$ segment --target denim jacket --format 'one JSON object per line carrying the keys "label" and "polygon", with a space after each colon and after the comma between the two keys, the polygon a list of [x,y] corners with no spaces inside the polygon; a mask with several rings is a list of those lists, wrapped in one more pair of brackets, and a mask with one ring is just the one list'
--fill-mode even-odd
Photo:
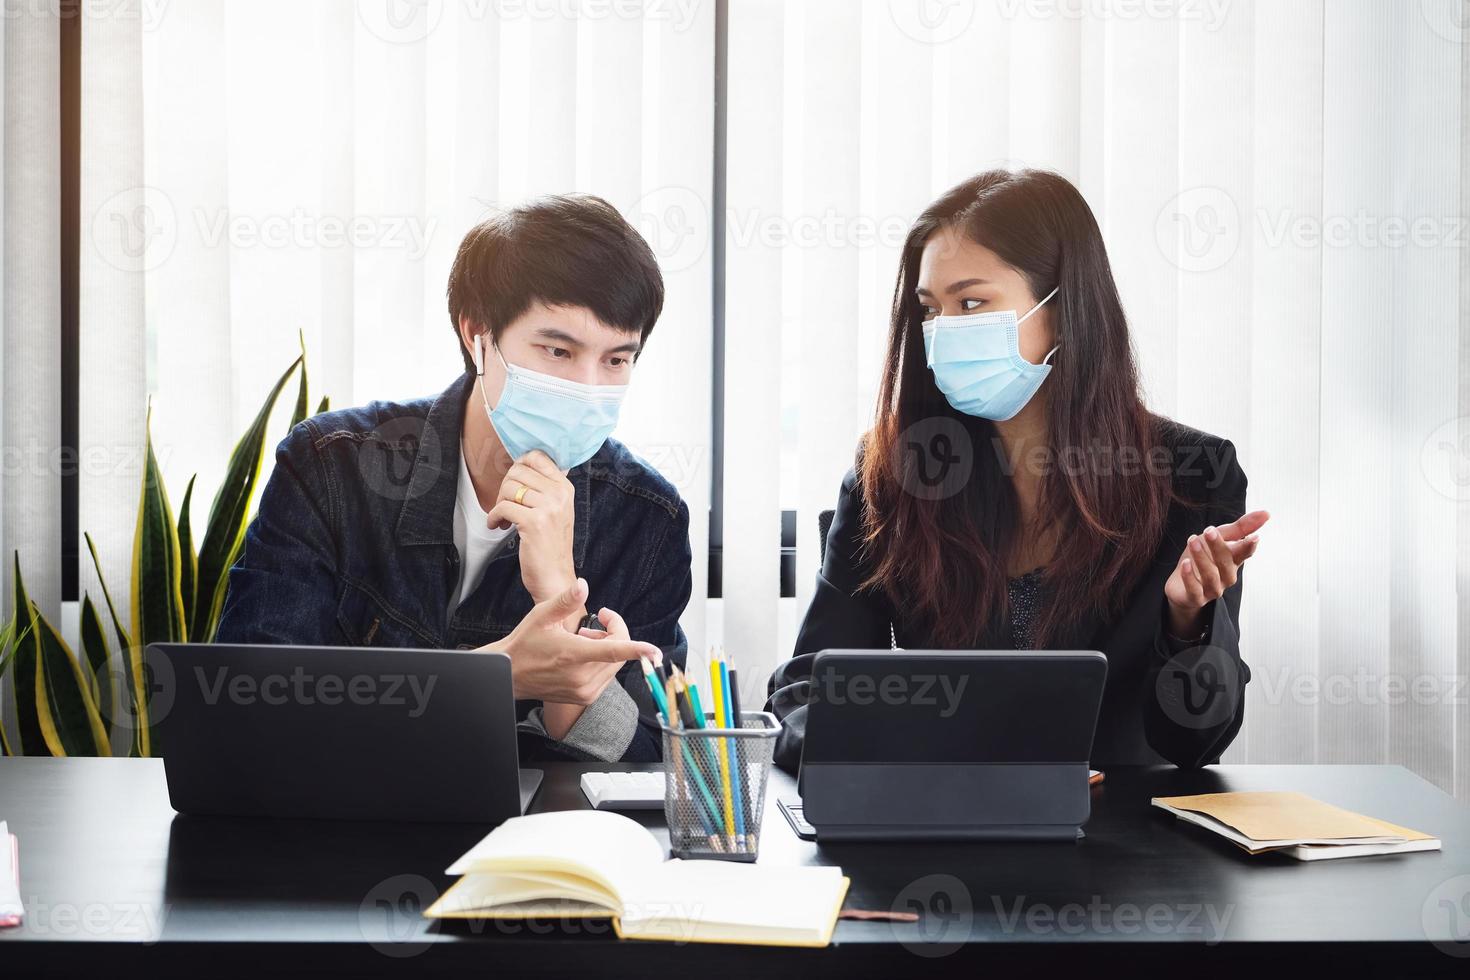
{"label": "denim jacket", "polygon": [[[216,642],[469,649],[501,640],[534,605],[521,581],[515,532],[488,563],[480,583],[451,616],[448,611],[458,583],[460,560],[453,538],[462,423],[475,376],[465,373],[439,396],[398,403],[378,401],[309,418],[294,427],[276,449],[276,462],[230,575]],[[574,566],[589,585],[588,610],[609,607],[623,615],[633,638],[658,645],[667,660],[684,666],[688,643],[678,621],[690,597],[692,580],[688,509],[672,485],[618,442],[609,439],[593,458],[567,474],[575,489]],[[551,740],[540,723],[540,702],[520,701],[516,704],[521,758],[657,761],[662,751],[656,711],[637,662],[627,664],[560,742]]]}

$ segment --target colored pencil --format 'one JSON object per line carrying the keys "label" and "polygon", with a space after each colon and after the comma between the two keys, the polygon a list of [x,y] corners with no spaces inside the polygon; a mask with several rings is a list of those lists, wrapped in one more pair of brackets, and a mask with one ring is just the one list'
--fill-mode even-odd
{"label": "colored pencil", "polygon": [[[742,763],[738,767],[743,779],[737,788],[748,811],[746,818],[749,824],[747,828],[746,842],[749,849],[756,850],[756,836],[753,829],[756,824],[756,815],[754,811],[756,804],[744,779],[746,772]],[[743,727],[743,714],[740,703],[738,671],[734,666],[728,666],[728,657],[727,660],[729,682],[727,687],[730,697],[734,716],[737,720],[735,727]],[[740,758],[740,743],[738,739],[735,744],[737,762]]]}
{"label": "colored pencil", "polygon": [[[685,673],[673,664],[672,669],[680,680],[679,690],[683,692],[685,700],[688,704],[691,715],[685,722],[686,727],[706,729],[711,727],[712,717],[705,710],[698,686],[692,674]],[[717,753],[711,739],[700,739],[710,764],[711,774],[718,769]]]}
{"label": "colored pencil", "polygon": [[692,679],[687,679],[686,684],[689,698],[694,710],[695,715],[699,723],[698,727],[708,727],[708,717],[703,708],[699,695],[697,686]]}
{"label": "colored pencil", "polygon": [[671,680],[675,683],[676,697],[676,706],[683,719],[683,727],[691,729],[702,727],[697,721],[693,706],[688,694],[686,677],[676,664],[671,669]]}
{"label": "colored pencil", "polygon": [[[720,809],[702,774],[701,770],[691,753],[688,745],[684,743],[683,747],[687,764],[694,781],[702,796],[712,821],[705,823],[712,837],[712,843],[719,841],[718,828],[720,821]],[[675,666],[674,675],[671,679],[675,686],[677,703],[677,692],[684,682],[683,676]],[[687,738],[680,736],[678,740],[683,744]],[[685,718],[685,728],[691,727],[686,723],[690,718]],[[720,846],[716,850],[724,850]],[[684,710],[681,705],[680,710]]]}
{"label": "colored pencil", "polygon": [[651,662],[645,657],[639,657],[644,678],[649,688],[655,705],[669,723],[672,724],[672,715],[663,689],[656,679]]}
{"label": "colored pencil", "polygon": [[[720,737],[717,748],[721,782],[723,789],[723,801],[725,830],[732,844],[738,841],[733,810],[733,796],[731,784],[728,748],[728,738]],[[712,654],[708,664],[711,678],[711,694],[714,704],[716,727],[722,729],[726,727],[726,722],[719,664]]]}
{"label": "colored pencil", "polygon": [[[684,777],[684,758],[689,757],[690,770],[697,774],[688,746],[682,736],[674,736],[670,742],[678,745],[680,751],[674,753],[676,793],[698,816],[712,848],[719,849],[719,838],[705,806],[713,804],[712,799],[706,804],[691,797],[688,784]],[[674,686],[674,682],[672,678],[665,682],[665,703],[677,704],[677,693]],[[681,717],[678,711],[668,712],[670,727],[676,730],[682,730]]]}
{"label": "colored pencil", "polygon": [[[743,803],[742,774],[740,759],[740,742],[738,738],[727,738],[732,771],[731,792],[736,828],[736,840],[743,851],[745,845],[746,829],[745,812]],[[742,728],[739,714],[734,708],[737,698],[731,689],[732,675],[723,648],[718,655],[718,666],[724,706],[725,727],[736,729]]]}

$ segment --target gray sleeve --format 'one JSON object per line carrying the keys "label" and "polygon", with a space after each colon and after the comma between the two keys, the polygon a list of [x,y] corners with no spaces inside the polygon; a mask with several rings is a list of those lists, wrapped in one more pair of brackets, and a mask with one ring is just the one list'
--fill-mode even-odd
{"label": "gray sleeve", "polygon": [[[597,699],[586,708],[561,741],[547,740],[565,754],[589,761],[619,761],[627,751],[638,724],[638,708],[626,690],[614,680],[607,685]],[[546,736],[541,707],[537,705],[517,727]]]}

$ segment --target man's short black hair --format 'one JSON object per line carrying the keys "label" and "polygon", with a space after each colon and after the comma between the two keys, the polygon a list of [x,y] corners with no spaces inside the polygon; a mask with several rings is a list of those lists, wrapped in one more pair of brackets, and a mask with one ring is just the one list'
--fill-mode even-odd
{"label": "man's short black hair", "polygon": [[[490,217],[471,230],[460,244],[447,285],[448,309],[458,342],[462,316],[487,329],[496,340],[507,326],[536,303],[587,308],[604,324],[639,336],[645,342],[661,312],[664,290],[660,269],[646,241],[607,201],[588,194],[544,196]],[[461,346],[467,370],[473,370],[473,361]]]}

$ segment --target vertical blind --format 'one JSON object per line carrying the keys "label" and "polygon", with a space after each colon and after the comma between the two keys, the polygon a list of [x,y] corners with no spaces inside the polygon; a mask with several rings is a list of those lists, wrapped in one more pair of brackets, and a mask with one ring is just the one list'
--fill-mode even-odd
{"label": "vertical blind", "polygon": [[[643,360],[618,434],[671,478],[691,506],[696,598],[705,595],[711,469],[712,280],[724,283],[723,600],[691,603],[684,620],[694,652],[722,641],[753,688],[786,653],[818,567],[817,514],[831,505],[873,408],[900,240],[915,214],[943,189],[988,166],[1051,167],[1076,182],[1100,218],[1154,409],[1235,441],[1251,481],[1251,503],[1274,513],[1246,579],[1242,648],[1254,672],[1245,728],[1226,760],[1401,762],[1465,799],[1470,790],[1470,375],[1470,29],[1459,0],[1154,3],[1011,0],[727,0],[727,30],[717,39],[715,0],[534,4],[194,0],[165,6],[83,6],[80,442],[109,461],[80,468],[80,526],[97,540],[111,586],[124,592],[144,412],[151,399],[153,433],[174,503],[197,472],[196,507],[207,506],[230,448],[304,335],[316,389],[341,405],[435,393],[460,370],[442,292],[459,237],[489,209],[553,190],[602,194],[648,236],[668,279],[668,305]],[[45,612],[58,612],[60,516],[55,472],[27,465],[16,447],[59,445],[57,27],[53,13],[23,6],[4,31],[4,469],[0,492],[7,600],[14,548]],[[716,41],[727,47],[724,209],[714,214]],[[778,560],[782,511],[796,511],[796,599],[781,600]],[[81,587],[97,588],[84,552]]]}
{"label": "vertical blind", "polygon": [[58,385],[61,329],[60,268],[60,165],[59,24],[55,17],[31,14],[10,17],[0,19],[3,36],[4,107],[3,208],[3,342],[0,347],[4,391],[0,391],[0,425],[3,429],[3,473],[0,477],[0,538],[5,594],[0,604],[9,609],[13,592],[15,552],[20,552],[30,596],[43,610],[56,614],[61,598],[61,528],[60,485],[61,399]]}

